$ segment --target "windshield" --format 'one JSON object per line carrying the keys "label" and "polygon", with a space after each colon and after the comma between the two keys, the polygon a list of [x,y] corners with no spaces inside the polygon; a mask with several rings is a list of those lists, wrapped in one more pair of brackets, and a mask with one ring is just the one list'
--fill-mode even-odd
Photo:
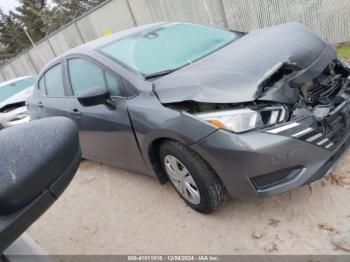
{"label": "windshield", "polygon": [[11,84],[6,85],[2,86],[0,84],[0,102],[2,102],[5,100],[18,93],[29,87],[34,85],[37,79],[36,77],[30,77],[28,78],[22,79],[11,83]]}
{"label": "windshield", "polygon": [[123,38],[105,46],[99,50],[103,54],[122,63],[146,76],[156,75],[158,73],[175,70],[183,66],[201,58],[220,48],[239,37],[234,33],[209,27],[191,24],[173,24],[158,28],[152,31],[142,35],[138,34]]}

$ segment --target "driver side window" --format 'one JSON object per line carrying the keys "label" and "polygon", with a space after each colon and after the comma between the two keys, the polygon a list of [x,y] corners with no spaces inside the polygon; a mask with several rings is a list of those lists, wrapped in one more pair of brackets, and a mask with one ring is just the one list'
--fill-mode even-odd
{"label": "driver side window", "polygon": [[90,90],[92,88],[100,87],[101,88],[106,88],[104,73],[103,69],[92,63],[84,59],[78,58],[75,58],[68,60],[69,76],[74,96],[78,96],[83,93]]}
{"label": "driver side window", "polygon": [[122,96],[121,82],[120,78],[107,72],[97,65],[91,62],[81,58],[73,58],[68,60],[68,68],[70,81],[73,93],[74,96],[78,96],[83,93],[88,91],[93,88],[99,87],[102,88],[106,88],[109,92],[111,96]]}

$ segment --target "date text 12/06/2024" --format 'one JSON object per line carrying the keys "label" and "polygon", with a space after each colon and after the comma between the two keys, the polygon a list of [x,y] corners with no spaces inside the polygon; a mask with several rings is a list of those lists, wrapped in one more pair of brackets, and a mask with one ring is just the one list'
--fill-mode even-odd
{"label": "date text 12/06/2024", "polygon": [[171,255],[161,256],[163,255],[146,256],[142,255],[144,256],[128,256],[127,259],[129,261],[218,261],[221,259],[217,256],[202,255],[194,256],[177,256]]}

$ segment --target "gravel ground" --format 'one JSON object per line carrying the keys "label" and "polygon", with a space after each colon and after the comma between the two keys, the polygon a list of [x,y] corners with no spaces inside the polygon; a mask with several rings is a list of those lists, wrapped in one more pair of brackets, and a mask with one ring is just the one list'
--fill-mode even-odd
{"label": "gravel ground", "polygon": [[84,161],[71,185],[53,207],[36,222],[29,230],[30,236],[50,254],[271,254],[341,254],[350,251],[350,204],[350,153],[343,160],[332,175],[314,183],[274,197],[242,201],[232,200],[217,212],[211,215],[202,215],[189,208],[178,196],[170,184],[160,187],[156,179],[89,161]]}

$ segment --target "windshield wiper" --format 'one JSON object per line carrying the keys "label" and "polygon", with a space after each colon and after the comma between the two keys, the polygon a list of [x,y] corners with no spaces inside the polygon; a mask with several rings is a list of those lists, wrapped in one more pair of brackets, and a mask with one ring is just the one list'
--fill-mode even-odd
{"label": "windshield wiper", "polygon": [[145,79],[149,79],[151,78],[163,76],[171,73],[179,69],[180,68],[177,68],[173,69],[169,69],[162,71],[157,72],[150,74],[146,75],[145,78]]}

